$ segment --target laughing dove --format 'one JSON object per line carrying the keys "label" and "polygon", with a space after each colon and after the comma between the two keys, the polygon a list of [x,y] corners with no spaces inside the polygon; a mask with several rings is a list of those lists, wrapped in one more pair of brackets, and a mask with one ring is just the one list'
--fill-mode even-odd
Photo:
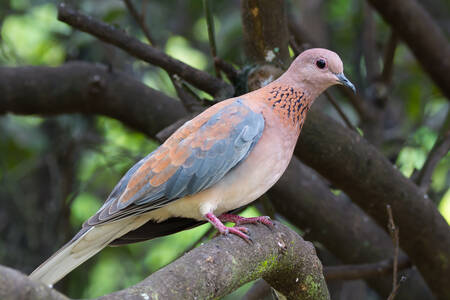
{"label": "laughing dove", "polygon": [[[272,224],[268,217],[243,218],[229,213],[252,202],[268,190],[281,176],[290,162],[294,148],[309,108],[318,95],[332,85],[342,84],[354,89],[354,85],[343,75],[343,64],[338,55],[326,49],[310,49],[299,55],[284,74],[276,80],[260,89],[236,98],[229,99],[216,104],[183,125],[158,148],[134,165],[121,179],[98,212],[86,221],[77,235],[31,274],[30,278],[49,284],[53,284],[108,245],[118,245],[142,241],[184,230],[208,221],[222,234],[235,234],[248,241],[248,230],[240,225],[247,223],[257,223]],[[226,227],[222,222],[234,222],[236,227]]]}

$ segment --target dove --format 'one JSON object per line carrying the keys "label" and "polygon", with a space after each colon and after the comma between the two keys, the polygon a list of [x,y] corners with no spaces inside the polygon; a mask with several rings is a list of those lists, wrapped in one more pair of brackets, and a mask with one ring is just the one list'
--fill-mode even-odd
{"label": "dove", "polygon": [[[355,90],[354,86],[344,75],[342,62],[338,55],[330,50],[317,48],[307,50],[299,55],[278,79],[255,91],[219,102],[184,124],[154,151],[139,161],[123,176],[99,210],[84,223],[80,231],[58,251],[29,275],[30,279],[52,285],[105,247],[138,242],[170,234],[208,222],[217,229],[220,234],[233,234],[249,242],[249,231],[243,224],[256,223],[272,225],[270,218],[265,216],[245,218],[231,213],[237,209],[254,201],[275,184],[288,166],[308,111],[314,101],[324,90],[333,85],[340,84]],[[226,227],[223,222],[233,222],[236,226]]]}

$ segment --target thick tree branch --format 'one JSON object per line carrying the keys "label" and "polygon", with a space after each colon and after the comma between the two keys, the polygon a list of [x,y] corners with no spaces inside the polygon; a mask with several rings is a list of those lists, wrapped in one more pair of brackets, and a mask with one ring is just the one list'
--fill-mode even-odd
{"label": "thick tree branch", "polygon": [[[324,267],[324,275],[327,280],[353,280],[369,278],[377,277],[381,275],[386,275],[393,272],[393,259],[387,259],[374,263],[351,265],[329,266]],[[401,256],[399,260],[397,265],[399,270],[410,267],[411,263],[407,256]]]}
{"label": "thick tree branch", "polygon": [[113,26],[94,19],[92,17],[84,15],[72,9],[63,3],[59,5],[58,14],[59,20],[68,24],[77,29],[90,34],[105,42],[115,45],[130,54],[145,61],[158,66],[170,73],[176,74],[198,88],[207,92],[217,97],[230,97],[234,92],[233,87],[221,80],[207,73],[194,68],[182,62],[167,55],[162,51],[149,45],[142,43],[137,39],[126,34],[124,31],[117,29]]}
{"label": "thick tree branch", "polygon": [[[376,263],[392,256],[394,249],[390,236],[363,211],[357,205],[346,199],[335,195],[331,192],[329,187],[316,172],[300,162],[298,158],[293,157],[285,173],[269,192],[269,196],[277,211],[293,224],[307,232],[307,239],[319,242],[343,263],[353,265],[366,264],[370,262]],[[431,299],[431,294],[417,270],[411,269],[408,280],[400,291],[397,299],[412,300]],[[386,298],[390,293],[392,286],[391,280],[387,277],[378,276],[367,281],[382,297]]]}
{"label": "thick tree branch", "polygon": [[440,88],[445,96],[450,100],[450,68],[450,44],[445,36],[439,27],[425,9],[415,0],[368,0],[372,5],[391,26],[398,35],[410,48],[423,68]]}
{"label": "thick tree branch", "polygon": [[101,114],[118,119],[131,127],[139,130],[151,136],[155,136],[161,129],[170,125],[187,114],[181,102],[165,95],[120,72],[109,72],[105,66],[79,62],[72,62],[56,68],[48,67],[22,67],[12,68],[0,67],[0,114],[11,113],[27,115],[32,114],[55,115],[53,114],[72,113]]}
{"label": "thick tree branch", "polygon": [[[249,244],[236,236],[220,236],[186,254],[176,261],[154,273],[143,281],[129,288],[98,298],[103,300],[124,299],[186,299],[210,299],[220,297],[228,294],[245,283],[262,277],[272,286],[291,299],[319,300],[324,299],[329,299],[328,291],[322,273],[322,266],[311,243],[305,241],[293,231],[280,223],[276,222],[276,226],[272,230],[262,225],[248,225],[254,243]],[[43,285],[28,280],[26,276],[7,268],[0,267],[0,287],[5,286],[9,288],[0,289],[0,299],[17,299],[17,295],[25,295],[29,299],[67,300],[66,297]]]}
{"label": "thick tree branch", "polygon": [[448,224],[439,212],[434,204],[429,201],[416,185],[406,178],[379,152],[359,135],[346,129],[331,118],[319,112],[311,111],[306,122],[301,135],[299,145],[296,149],[296,154],[307,164],[329,179],[381,225],[387,223],[386,205],[390,204],[396,219],[397,224],[402,231],[400,238],[400,244],[418,268],[433,291],[439,298],[447,300],[450,296],[448,285],[450,278],[450,265],[443,261],[450,261],[450,232]]}
{"label": "thick tree branch", "polygon": [[260,64],[271,63],[283,68],[287,68],[290,60],[288,48],[289,35],[287,23],[285,4],[284,0],[242,0],[241,5],[244,45],[247,57],[251,62]]}
{"label": "thick tree branch", "polygon": [[0,299],[5,300],[30,299],[37,300],[69,300],[69,298],[55,290],[41,283],[33,282],[25,275],[13,269],[0,265]]}

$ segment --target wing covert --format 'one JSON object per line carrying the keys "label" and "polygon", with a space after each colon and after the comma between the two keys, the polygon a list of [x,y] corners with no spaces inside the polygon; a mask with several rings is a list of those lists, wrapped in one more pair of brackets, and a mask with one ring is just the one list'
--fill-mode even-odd
{"label": "wing covert", "polygon": [[249,154],[261,136],[264,128],[264,119],[262,114],[254,112],[239,99],[217,110],[207,110],[192,120],[187,122],[180,128],[164,143],[157,149],[141,160],[128,171],[115,187],[105,203],[96,214],[87,221],[85,225],[93,225],[113,220],[134,214],[138,214],[159,208],[179,198],[197,193],[214,185]]}

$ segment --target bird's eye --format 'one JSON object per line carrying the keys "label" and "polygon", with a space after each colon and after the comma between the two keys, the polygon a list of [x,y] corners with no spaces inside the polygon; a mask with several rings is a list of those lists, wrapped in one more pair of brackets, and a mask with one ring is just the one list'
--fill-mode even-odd
{"label": "bird's eye", "polygon": [[324,69],[326,66],[326,61],[323,59],[318,59],[316,62],[316,66],[320,69]]}

